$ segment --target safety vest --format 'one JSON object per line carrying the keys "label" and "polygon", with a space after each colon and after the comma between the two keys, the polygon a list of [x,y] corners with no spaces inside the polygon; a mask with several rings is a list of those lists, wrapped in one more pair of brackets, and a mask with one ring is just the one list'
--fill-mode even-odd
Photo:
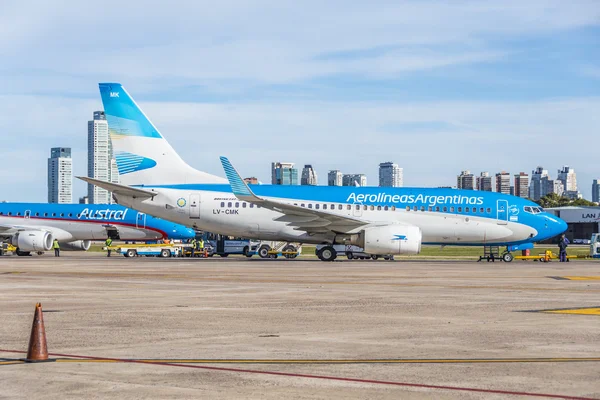
{"label": "safety vest", "polygon": [[198,242],[199,244],[199,248],[202,249],[204,248],[204,242],[201,238]]}
{"label": "safety vest", "polygon": [[58,240],[55,239],[53,243],[53,249],[60,249],[59,243]]}
{"label": "safety vest", "polygon": [[111,246],[112,244],[112,239],[108,238],[105,242],[106,246]]}

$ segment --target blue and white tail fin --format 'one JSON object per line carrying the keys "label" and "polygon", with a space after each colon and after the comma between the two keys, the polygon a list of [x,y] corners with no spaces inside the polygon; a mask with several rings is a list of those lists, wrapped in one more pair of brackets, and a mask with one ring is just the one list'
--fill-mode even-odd
{"label": "blue and white tail fin", "polygon": [[226,179],[196,170],[183,161],[139,107],[120,83],[100,83],[99,87],[110,134],[114,156],[116,160],[120,176],[120,182],[125,185],[155,185],[197,183],[227,183]]}

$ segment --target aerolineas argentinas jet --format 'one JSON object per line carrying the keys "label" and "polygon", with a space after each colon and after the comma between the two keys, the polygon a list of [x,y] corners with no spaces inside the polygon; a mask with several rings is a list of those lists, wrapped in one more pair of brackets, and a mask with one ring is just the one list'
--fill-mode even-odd
{"label": "aerolineas argentinas jet", "polygon": [[88,251],[92,240],[102,241],[110,237],[114,239],[143,241],[167,238],[176,239],[187,239],[195,237],[195,231],[190,228],[164,220],[159,219],[118,205],[87,205],[24,203],[1,203],[0,208],[0,239],[9,241],[17,248],[17,255],[28,255],[32,252],[41,252],[50,250],[54,239],[58,240],[62,249]]}
{"label": "aerolineas argentinas jet", "polygon": [[[212,232],[249,238],[320,244],[346,243],[359,245],[369,254],[414,254],[419,252],[422,244],[461,245],[505,245],[528,244],[558,235],[566,229],[566,222],[543,211],[537,204],[527,200],[497,193],[447,189],[257,185],[247,185],[226,158],[221,158],[227,179],[193,169],[181,159],[119,83],[101,83],[100,90],[122,184],[113,184],[86,178],[82,179],[111,191],[119,203],[152,215]],[[325,246],[318,254],[321,260],[328,261],[335,259],[336,253],[331,246]]]}

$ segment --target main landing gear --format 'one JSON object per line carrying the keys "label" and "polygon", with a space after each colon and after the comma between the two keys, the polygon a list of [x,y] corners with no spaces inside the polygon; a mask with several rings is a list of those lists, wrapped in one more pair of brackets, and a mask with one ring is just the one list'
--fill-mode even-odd
{"label": "main landing gear", "polygon": [[333,246],[326,246],[322,248],[321,248],[317,253],[318,258],[322,261],[333,261],[335,260],[337,256],[337,252]]}

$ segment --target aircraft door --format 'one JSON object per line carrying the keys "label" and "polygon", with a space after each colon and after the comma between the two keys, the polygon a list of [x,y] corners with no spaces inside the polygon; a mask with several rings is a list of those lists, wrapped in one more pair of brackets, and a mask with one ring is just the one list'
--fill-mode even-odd
{"label": "aircraft door", "polygon": [[189,199],[189,214],[190,218],[200,218],[200,195],[198,194],[190,194]]}
{"label": "aircraft door", "polygon": [[361,217],[362,215],[363,205],[360,203],[356,203],[352,205],[353,209],[353,216],[356,217]]}
{"label": "aircraft door", "polygon": [[142,229],[146,227],[146,214],[144,213],[139,212],[137,213],[136,222],[136,228],[142,228]]}
{"label": "aircraft door", "polygon": [[30,210],[26,210],[24,213],[24,217],[25,219],[29,219],[31,215],[31,211]]}
{"label": "aircraft door", "polygon": [[508,221],[508,201],[506,200],[497,200],[497,216],[498,224],[501,225],[506,225]]}

